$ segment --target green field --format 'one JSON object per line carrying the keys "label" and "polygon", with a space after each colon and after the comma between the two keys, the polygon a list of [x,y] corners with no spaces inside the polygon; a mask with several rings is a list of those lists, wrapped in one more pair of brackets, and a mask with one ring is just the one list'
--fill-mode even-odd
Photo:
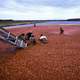
{"label": "green field", "polygon": [[32,21],[19,21],[7,20],[0,20],[0,27],[3,26],[8,26],[21,24],[32,24]]}

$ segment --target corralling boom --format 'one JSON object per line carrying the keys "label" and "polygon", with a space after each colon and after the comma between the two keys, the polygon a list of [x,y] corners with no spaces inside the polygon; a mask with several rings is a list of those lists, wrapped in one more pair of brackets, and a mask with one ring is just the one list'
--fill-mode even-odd
{"label": "corralling boom", "polygon": [[23,48],[27,47],[26,43],[22,40],[21,40],[16,36],[7,30],[3,28],[0,28],[0,39],[1,39],[15,46],[19,48]]}

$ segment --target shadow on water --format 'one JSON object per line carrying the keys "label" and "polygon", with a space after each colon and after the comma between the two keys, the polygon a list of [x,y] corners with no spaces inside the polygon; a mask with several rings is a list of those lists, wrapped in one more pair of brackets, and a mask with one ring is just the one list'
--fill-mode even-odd
{"label": "shadow on water", "polygon": [[16,47],[12,45],[11,45],[8,43],[0,39],[0,57],[4,56],[8,56],[16,53]]}
{"label": "shadow on water", "polygon": [[16,56],[17,51],[19,54],[19,50],[20,51],[24,49],[19,49],[16,47],[12,45],[6,44],[8,45],[4,44],[6,45],[0,46],[0,65],[5,63],[9,61],[8,60],[12,59],[15,55]]}
{"label": "shadow on water", "polygon": [[3,64],[4,64],[9,60],[13,58],[14,55],[15,57],[16,53],[16,48],[14,47],[10,47],[6,48],[3,50],[4,49],[1,50],[0,48],[0,65]]}

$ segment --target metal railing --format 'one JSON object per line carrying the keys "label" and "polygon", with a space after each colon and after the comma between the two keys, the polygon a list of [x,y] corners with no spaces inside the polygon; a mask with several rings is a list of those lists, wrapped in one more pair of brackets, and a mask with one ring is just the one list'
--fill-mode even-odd
{"label": "metal railing", "polygon": [[22,48],[27,47],[25,42],[22,40],[21,40],[16,36],[7,30],[3,28],[0,28],[0,39],[1,39],[7,42],[20,48]]}

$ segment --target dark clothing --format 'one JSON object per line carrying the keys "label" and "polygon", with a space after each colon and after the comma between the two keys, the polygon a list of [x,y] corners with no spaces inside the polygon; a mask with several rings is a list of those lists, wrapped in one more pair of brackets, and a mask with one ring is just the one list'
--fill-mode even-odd
{"label": "dark clothing", "polygon": [[34,36],[31,36],[30,39],[29,39],[32,44],[36,44],[36,41]]}
{"label": "dark clothing", "polygon": [[25,36],[26,35],[22,34],[18,36],[18,39],[25,41]]}
{"label": "dark clothing", "polygon": [[34,24],[34,27],[36,27],[36,24]]}
{"label": "dark clothing", "polygon": [[32,32],[28,32],[26,35],[26,40],[29,40],[30,36],[31,38]]}
{"label": "dark clothing", "polygon": [[64,32],[63,28],[61,26],[60,28],[60,34],[63,34]]}

